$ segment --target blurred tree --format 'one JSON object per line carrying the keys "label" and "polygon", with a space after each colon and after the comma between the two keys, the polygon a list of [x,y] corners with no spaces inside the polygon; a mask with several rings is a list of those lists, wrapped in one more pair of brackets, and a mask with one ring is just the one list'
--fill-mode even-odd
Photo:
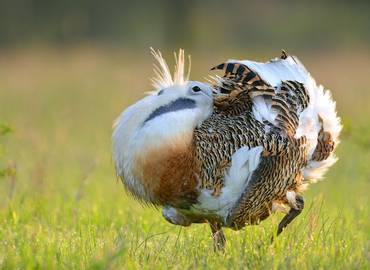
{"label": "blurred tree", "polygon": [[24,46],[30,43],[44,43],[48,45],[78,45],[82,42],[101,42],[134,48],[151,46],[192,47],[206,49],[218,47],[237,48],[255,48],[274,47],[305,48],[328,47],[362,45],[368,46],[370,39],[370,1],[276,1],[272,0],[260,1],[248,1],[238,0],[222,1],[205,0],[201,1],[163,0],[152,1],[108,0],[0,0],[0,47],[17,45]]}
{"label": "blurred tree", "polygon": [[191,36],[192,25],[191,23],[192,17],[191,13],[196,5],[194,0],[182,1],[164,0],[163,4],[165,12],[164,13],[165,18],[164,23],[164,29],[165,43],[175,46],[179,44],[183,44],[183,46],[189,45],[189,39]]}

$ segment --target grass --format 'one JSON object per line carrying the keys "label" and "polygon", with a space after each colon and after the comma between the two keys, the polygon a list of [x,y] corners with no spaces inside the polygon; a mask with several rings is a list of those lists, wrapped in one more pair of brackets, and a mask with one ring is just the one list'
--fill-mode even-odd
{"label": "grass", "polygon": [[[165,222],[158,209],[145,208],[125,194],[121,183],[116,180],[110,155],[111,124],[122,108],[141,97],[143,92],[149,89],[149,78],[151,74],[151,60],[148,54],[137,58],[124,51],[104,51],[86,48],[82,50],[20,51],[0,52],[0,122],[9,123],[14,130],[12,135],[0,138],[7,152],[3,159],[17,168],[16,176],[0,178],[0,269],[168,269],[192,269],[196,268],[223,269],[370,269],[370,263],[370,178],[370,130],[368,125],[370,118],[369,95],[370,54],[366,52],[356,53],[338,53],[302,55],[302,59],[318,80],[332,89],[345,125],[341,144],[338,149],[339,161],[330,171],[324,181],[314,185],[305,193],[306,209],[271,246],[269,239],[283,215],[276,214],[258,226],[249,227],[237,232],[225,230],[228,242],[225,254],[213,254],[210,229],[204,225],[194,225],[189,228],[176,227]],[[194,55],[193,60],[195,80],[207,74],[208,67],[229,57],[243,57],[224,52],[204,57]]]}

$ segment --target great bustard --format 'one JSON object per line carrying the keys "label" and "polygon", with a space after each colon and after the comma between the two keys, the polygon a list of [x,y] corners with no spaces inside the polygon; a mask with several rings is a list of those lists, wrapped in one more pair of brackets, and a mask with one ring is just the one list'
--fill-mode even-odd
{"label": "great bustard", "polygon": [[325,172],[336,160],[333,151],[337,145],[341,126],[330,92],[317,84],[297,58],[283,52],[282,56],[265,63],[249,61],[230,60],[213,68],[224,71],[223,77],[213,77],[213,85],[189,80],[184,75],[184,53],[181,49],[176,59],[175,71],[173,77],[159,51],[151,51],[159,64],[155,66],[153,84],[156,90],[126,109],[115,122],[113,137],[113,153],[117,173],[130,193],[141,201],[163,207],[163,216],[169,222],[177,225],[188,226],[194,223],[210,223],[216,249],[223,249],[225,240],[221,227],[239,229],[249,224],[256,224],[284,205],[291,208],[278,226],[278,234],[303,210],[304,202],[301,193],[308,184],[321,178]]}

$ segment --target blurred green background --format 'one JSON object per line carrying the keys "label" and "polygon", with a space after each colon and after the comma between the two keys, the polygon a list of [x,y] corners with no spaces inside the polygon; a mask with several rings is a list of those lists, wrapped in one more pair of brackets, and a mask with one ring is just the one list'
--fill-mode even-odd
{"label": "blurred green background", "polygon": [[242,1],[238,0],[224,1],[196,1],[192,0],[186,1],[161,0],[157,1],[79,0],[51,1],[45,0],[1,0],[0,5],[0,47],[21,47],[29,45],[75,46],[80,43],[95,44],[107,44],[117,47],[145,49],[150,46],[165,48],[185,47],[191,51],[198,50],[208,51],[222,49],[264,49],[288,48],[292,50],[333,49],[345,48],[350,49],[354,46],[366,47],[370,40],[370,19],[368,15],[370,5],[368,1]]}
{"label": "blurred green background", "polygon": [[[370,213],[369,209],[370,171],[370,1],[170,1],[136,1],[68,0],[64,1],[30,0],[0,0],[0,134],[0,152],[0,269],[45,269],[174,268],[200,268],[223,269],[239,268],[294,269],[370,269]],[[340,159],[330,171],[324,181],[311,186],[305,194],[307,208],[304,212],[273,245],[269,244],[270,237],[283,215],[277,214],[262,223],[239,232],[227,231],[228,244],[226,255],[214,256],[209,229],[202,224],[183,229],[164,222],[158,210],[144,207],[126,195],[120,182],[116,180],[111,157],[111,125],[116,116],[126,107],[144,96],[144,92],[151,90],[152,62],[149,46],[160,49],[173,65],[173,51],[182,48],[192,55],[192,80],[203,80],[209,73],[209,68],[229,58],[265,61],[280,54],[281,49],[298,56],[319,83],[332,90],[344,127],[337,152]]]}

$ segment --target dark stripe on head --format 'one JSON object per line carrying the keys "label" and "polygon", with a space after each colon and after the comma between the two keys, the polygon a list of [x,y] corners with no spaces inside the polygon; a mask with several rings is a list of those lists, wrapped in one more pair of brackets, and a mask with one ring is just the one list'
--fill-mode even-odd
{"label": "dark stripe on head", "polygon": [[153,111],[149,116],[144,122],[145,123],[163,114],[167,113],[181,110],[186,109],[192,109],[196,107],[196,103],[194,100],[186,98],[180,98],[178,99],[160,107]]}

